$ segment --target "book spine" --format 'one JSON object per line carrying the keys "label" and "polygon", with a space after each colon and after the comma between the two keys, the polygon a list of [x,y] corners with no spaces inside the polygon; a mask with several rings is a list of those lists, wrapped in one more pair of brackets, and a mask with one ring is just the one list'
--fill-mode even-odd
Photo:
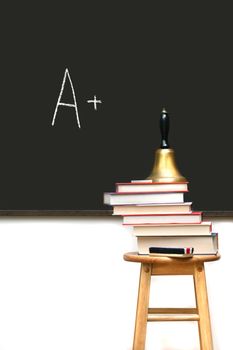
{"label": "book spine", "polygon": [[194,216],[198,216],[202,215],[202,212],[194,212],[192,211],[188,213],[166,213],[150,214],[145,213],[141,214],[129,214],[124,216],[128,217],[127,216],[133,217],[140,216],[138,217],[142,216],[155,217],[162,216],[166,216],[170,217],[175,215],[176,216],[188,216],[188,217],[193,215]]}
{"label": "book spine", "polygon": [[191,247],[182,248],[170,247],[149,247],[149,253],[151,254],[155,253],[168,254],[193,254],[194,249]]}
{"label": "book spine", "polygon": [[151,191],[136,191],[128,192],[122,191],[110,192],[111,195],[139,195],[156,194],[163,194],[161,195],[169,194],[182,193],[186,193],[190,191],[186,190],[181,190],[165,191],[157,190],[159,191],[153,190]]}

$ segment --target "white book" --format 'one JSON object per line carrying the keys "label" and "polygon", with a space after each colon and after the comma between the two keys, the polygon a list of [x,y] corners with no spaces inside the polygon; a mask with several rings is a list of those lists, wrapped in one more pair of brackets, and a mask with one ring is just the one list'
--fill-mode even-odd
{"label": "white book", "polygon": [[113,215],[134,215],[151,214],[149,215],[156,214],[164,214],[169,213],[173,214],[180,213],[191,213],[191,208],[192,202],[185,202],[183,203],[170,203],[142,205],[143,204],[131,205],[115,205],[113,208]]}
{"label": "white book", "polygon": [[167,224],[187,223],[191,223],[200,224],[202,219],[202,212],[192,212],[190,213],[185,213],[167,214],[141,215],[127,215],[123,217],[123,224],[129,225],[146,224],[164,224],[169,223]]}
{"label": "white book", "polygon": [[182,248],[186,247],[190,247],[194,248],[194,255],[208,255],[217,254],[218,250],[218,233],[212,233],[211,235],[197,236],[167,236],[141,237],[137,237],[137,241],[138,249],[139,254],[149,254],[149,248],[153,247]]}
{"label": "white book", "polygon": [[184,193],[182,192],[177,192],[155,193],[129,193],[131,194],[125,193],[119,193],[113,192],[115,193],[104,193],[104,203],[110,205],[114,205],[135,204],[144,204],[165,203],[179,203],[184,202]]}
{"label": "white book", "polygon": [[211,235],[212,227],[212,226],[211,222],[206,222],[204,221],[199,224],[158,224],[138,225],[134,225],[133,228],[133,233],[137,236],[180,236],[184,235],[185,236],[190,235],[194,236],[207,235]]}

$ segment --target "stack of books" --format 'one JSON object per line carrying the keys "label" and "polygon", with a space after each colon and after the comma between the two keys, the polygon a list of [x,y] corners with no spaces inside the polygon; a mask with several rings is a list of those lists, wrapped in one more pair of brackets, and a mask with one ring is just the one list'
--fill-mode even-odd
{"label": "stack of books", "polygon": [[113,215],[121,215],[123,218],[123,224],[133,228],[133,232],[137,239],[138,250],[139,254],[173,253],[181,254],[208,255],[217,254],[218,250],[218,234],[212,232],[212,222],[202,220],[202,212],[195,212],[191,210],[192,202],[184,202],[184,194],[188,191],[188,182],[178,183],[166,183],[147,181],[132,181],[128,183],[116,183],[116,192],[104,193],[104,203],[113,206]]}

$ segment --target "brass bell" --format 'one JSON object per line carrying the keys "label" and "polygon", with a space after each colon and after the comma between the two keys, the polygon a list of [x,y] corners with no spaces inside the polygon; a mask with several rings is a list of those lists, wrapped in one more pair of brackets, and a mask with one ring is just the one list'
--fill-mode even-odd
{"label": "brass bell", "polygon": [[160,122],[160,127],[162,139],[161,142],[161,148],[155,151],[155,159],[153,168],[151,173],[147,179],[151,180],[154,182],[187,182],[186,178],[181,175],[178,169],[176,164],[174,150],[169,147],[168,142],[169,120],[169,115],[164,108],[161,113]]}

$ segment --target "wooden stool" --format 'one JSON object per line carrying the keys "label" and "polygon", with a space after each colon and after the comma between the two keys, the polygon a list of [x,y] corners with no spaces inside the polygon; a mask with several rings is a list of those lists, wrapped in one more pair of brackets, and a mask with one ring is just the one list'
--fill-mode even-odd
{"label": "wooden stool", "polygon": [[[213,349],[207,292],[204,266],[204,262],[219,260],[220,255],[214,255],[196,256],[189,258],[181,258],[159,257],[147,255],[140,255],[134,252],[124,254],[124,260],[132,262],[137,262],[141,263],[141,270],[139,283],[138,298],[134,335],[133,350],[144,350],[145,346],[147,322],[150,321],[198,321],[200,344],[200,350],[211,350]],[[154,275],[193,275],[194,285],[195,290],[196,308],[148,308],[149,304],[150,285],[151,277]]]}

